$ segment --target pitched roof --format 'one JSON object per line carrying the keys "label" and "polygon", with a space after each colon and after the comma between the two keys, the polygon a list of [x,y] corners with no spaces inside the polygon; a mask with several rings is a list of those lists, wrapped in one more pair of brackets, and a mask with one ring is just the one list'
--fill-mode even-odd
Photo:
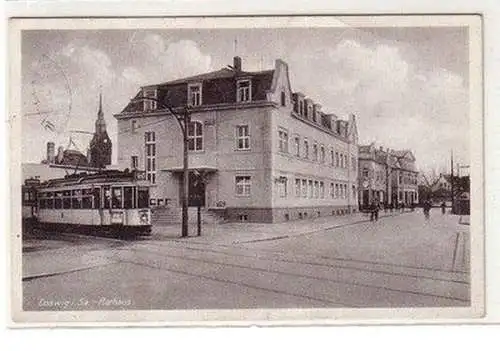
{"label": "pitched roof", "polygon": [[272,75],[274,72],[274,70],[269,70],[253,72],[242,71],[238,72],[228,68],[222,68],[222,69],[215,71],[182,78],[162,83],[149,85],[152,86],[157,86],[172,85],[203,81],[216,79],[231,78],[238,76],[245,76],[268,75]]}
{"label": "pitched roof", "polygon": [[[187,99],[189,83],[202,83],[202,95],[203,105],[209,105],[225,103],[235,103],[237,94],[236,81],[240,78],[251,78],[252,84],[252,101],[259,101],[266,100],[266,94],[271,88],[275,70],[267,70],[254,72],[238,71],[226,68],[223,68],[219,70],[174,80],[162,83],[148,85],[143,88],[151,87],[157,89],[157,99],[162,102],[174,108],[184,106],[188,103]],[[144,101],[141,100],[137,101],[131,101],[122,112],[135,112],[144,110]],[[134,98],[138,98],[143,96],[143,90],[141,89]],[[162,109],[161,105],[156,108]]]}

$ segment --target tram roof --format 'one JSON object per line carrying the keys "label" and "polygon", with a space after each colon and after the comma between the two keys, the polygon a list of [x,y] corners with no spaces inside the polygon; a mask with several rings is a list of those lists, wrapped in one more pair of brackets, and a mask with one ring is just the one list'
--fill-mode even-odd
{"label": "tram roof", "polygon": [[104,171],[94,174],[80,173],[68,175],[63,178],[57,178],[48,180],[40,184],[40,188],[61,187],[82,184],[94,184],[120,182],[118,183],[129,182],[136,182],[144,180],[143,172],[135,171],[130,172],[124,171],[108,170],[110,171]]}

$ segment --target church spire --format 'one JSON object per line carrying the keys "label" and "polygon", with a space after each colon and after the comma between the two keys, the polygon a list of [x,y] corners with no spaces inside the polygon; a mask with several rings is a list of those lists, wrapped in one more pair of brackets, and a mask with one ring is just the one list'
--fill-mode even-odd
{"label": "church spire", "polygon": [[99,95],[99,103],[98,118],[103,118],[102,103],[102,92],[100,92]]}
{"label": "church spire", "polygon": [[97,119],[95,125],[95,130],[96,134],[101,134],[105,132],[106,132],[106,124],[102,108],[102,92],[100,92],[99,95],[99,106]]}

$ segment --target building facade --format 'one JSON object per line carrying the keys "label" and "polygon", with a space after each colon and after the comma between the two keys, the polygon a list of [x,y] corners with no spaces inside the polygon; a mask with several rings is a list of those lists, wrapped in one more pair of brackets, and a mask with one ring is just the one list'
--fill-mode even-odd
{"label": "building facade", "polygon": [[189,205],[200,205],[208,209],[223,209],[227,219],[234,221],[275,222],[346,213],[357,210],[357,135],[356,120],[353,115],[346,121],[321,111],[321,106],[300,93],[292,92],[287,64],[281,60],[276,60],[274,69],[256,72],[243,71],[240,57],[235,57],[231,69],[225,68],[217,71],[160,84],[143,87],[132,102],[120,113],[115,116],[118,122],[118,162],[121,168],[144,169],[153,186],[151,192],[153,206],[180,206],[180,190],[182,185],[183,145],[182,135],[177,119],[166,109],[167,105],[179,113],[188,105],[191,119],[188,129],[189,169]]}
{"label": "building facade", "polygon": [[359,146],[359,207],[367,209],[374,200],[386,205],[391,205],[395,206],[403,204],[409,206],[419,202],[418,189],[418,174],[415,164],[416,160],[413,154],[410,150],[399,150],[385,149],[381,147],[376,148],[374,144]]}

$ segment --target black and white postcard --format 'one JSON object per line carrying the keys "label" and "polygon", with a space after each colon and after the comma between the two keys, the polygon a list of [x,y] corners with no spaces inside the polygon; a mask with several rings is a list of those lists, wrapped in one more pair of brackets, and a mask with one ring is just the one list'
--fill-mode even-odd
{"label": "black and white postcard", "polygon": [[481,318],[485,310],[484,265],[482,36],[481,17],[476,15],[305,16],[12,19],[9,24],[9,89],[11,209],[10,242],[12,282],[11,309],[15,325],[73,325],[98,323],[133,325],[140,323],[167,325],[329,324],[373,321],[409,323]]}

